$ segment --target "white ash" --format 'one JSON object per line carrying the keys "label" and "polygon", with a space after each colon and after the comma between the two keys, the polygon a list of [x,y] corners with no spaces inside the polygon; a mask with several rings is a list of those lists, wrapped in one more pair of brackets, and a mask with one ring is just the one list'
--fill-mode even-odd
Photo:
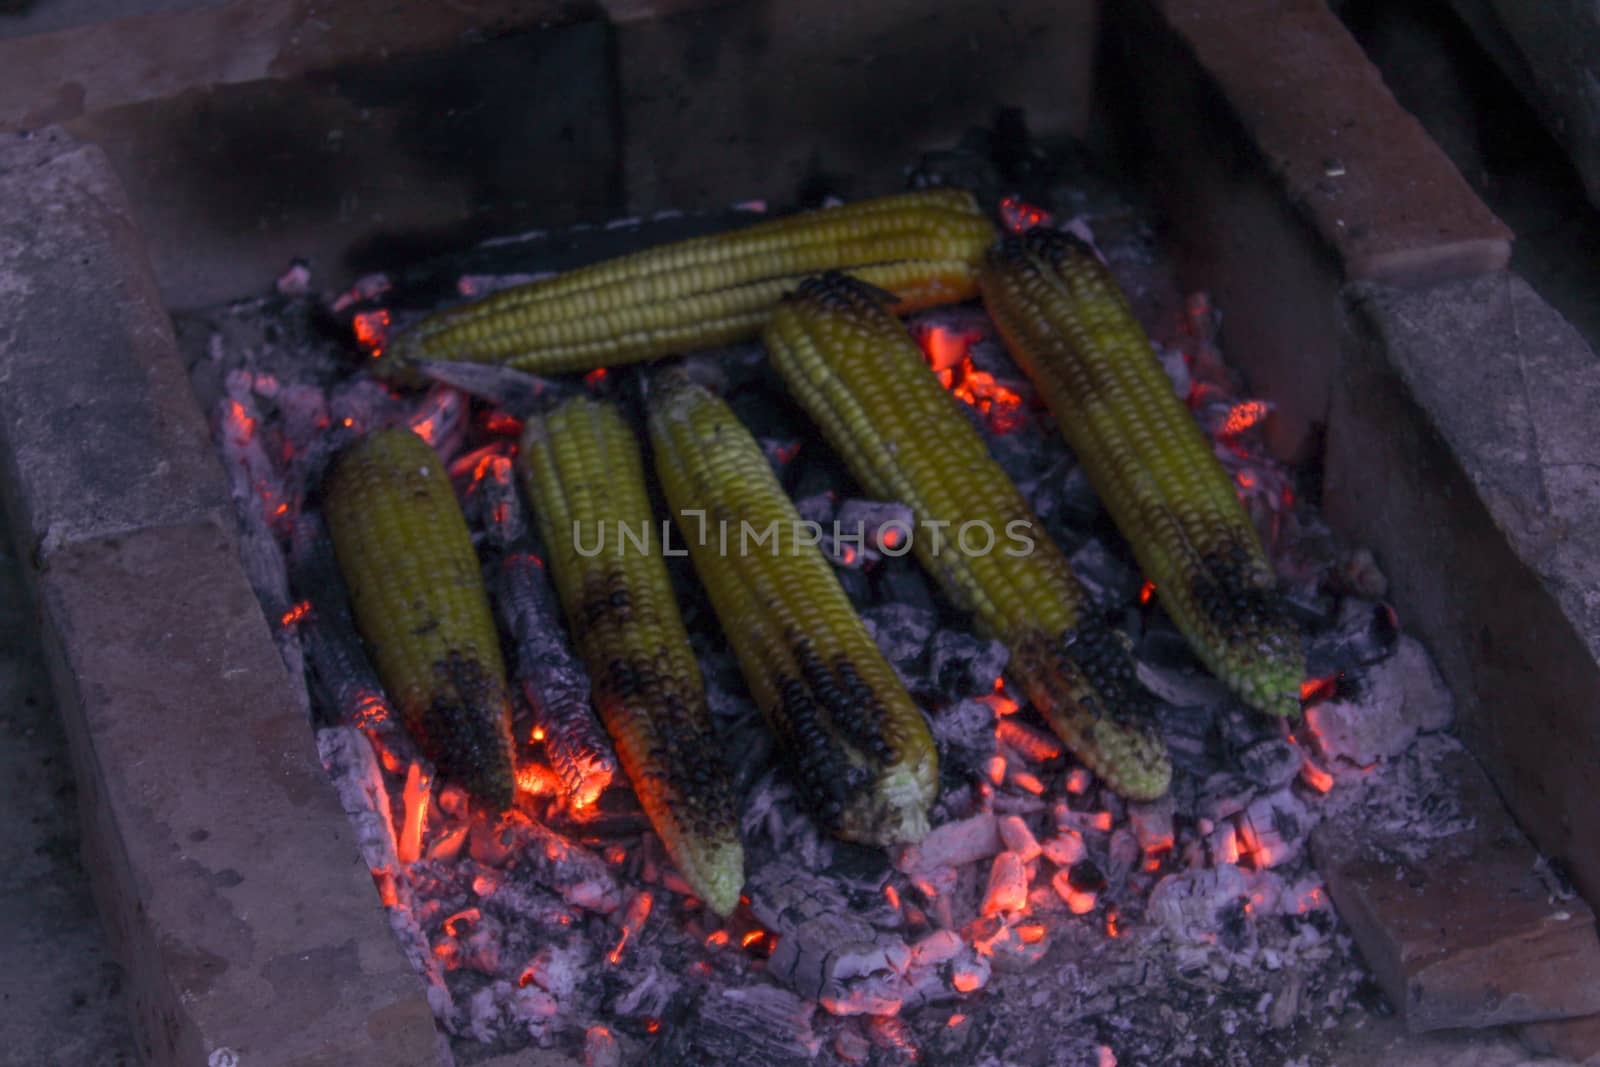
{"label": "white ash", "polygon": [[1402,635],[1392,656],[1366,671],[1359,695],[1322,701],[1307,709],[1306,718],[1322,757],[1360,768],[1403,753],[1418,734],[1443,730],[1453,721],[1453,700],[1426,651],[1416,639]]}

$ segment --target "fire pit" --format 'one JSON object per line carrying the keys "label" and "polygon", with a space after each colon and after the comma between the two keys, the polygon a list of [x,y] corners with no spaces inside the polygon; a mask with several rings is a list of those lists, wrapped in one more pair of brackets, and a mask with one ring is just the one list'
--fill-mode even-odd
{"label": "fire pit", "polygon": [[[37,410],[60,410],[55,386],[21,394],[6,413],[10,504],[42,567],[38,582],[74,727],[75,754],[104,857],[104,907],[147,954],[137,974],[152,1056],[177,1062],[308,1062],[352,1037],[321,1037],[322,1026],[382,1036],[381,1062],[478,1061],[536,1046],[591,1062],[1315,1062],[1322,1023],[1385,993],[1418,1029],[1562,1019],[1600,1011],[1593,916],[1570,886],[1593,890],[1593,856],[1572,846],[1587,809],[1561,810],[1574,754],[1536,755],[1534,741],[1586,721],[1568,697],[1593,682],[1593,659],[1565,620],[1582,585],[1541,556],[1505,596],[1552,646],[1495,653],[1487,592],[1440,599],[1446,562],[1478,576],[1527,543],[1497,539],[1477,495],[1499,507],[1449,402],[1420,377],[1428,326],[1406,285],[1484,274],[1427,299],[1461,302],[1484,290],[1544,323],[1503,267],[1506,236],[1391,102],[1325,11],[1281,12],[1228,31],[1205,11],[1138,5],[1106,15],[1096,107],[1116,134],[1090,159],[1027,127],[1059,134],[1089,109],[1032,107],[934,138],[913,118],[897,139],[913,183],[974,185],[1008,227],[1071,225],[1096,242],[1151,333],[1176,390],[1202,424],[1269,546],[1310,649],[1303,717],[1287,725],[1245,710],[1190,659],[1033,391],[975,305],[920,312],[909,323],[929,362],[1131,647],[1176,769],[1168,797],[1129,804],[1099,784],[1004,682],[1005,648],[980,636],[895,546],[872,537],[896,502],[868,500],[790,401],[757,346],[694,354],[689,363],[735,406],[806,518],[863,535],[825,540],[845,590],[929,718],[943,767],[929,837],[888,851],[833,841],[803,812],[691,571],[676,576],[719,735],[737,768],[747,880],[739,908],[719,920],[680,879],[623,783],[580,800],[543,724],[518,717],[518,807],[500,823],[480,816],[381,722],[382,696],[328,667],[355,644],[320,612],[295,541],[327,455],[358,430],[405,423],[440,450],[485,544],[521,504],[506,477],[525,380],[493,373],[397,390],[362,376],[363,355],[421,310],[621,252],[742,223],[766,205],[717,208],[735,192],[794,200],[793,183],[753,188],[741,165],[702,174],[667,154],[628,163],[629,197],[646,215],[606,226],[507,237],[326,286],[321,268],[279,267],[271,294],[182,313],[177,337],[233,492],[219,495],[165,337],[142,373],[106,379],[178,410],[122,420],[161,462],[85,485],[75,471],[45,479]],[[243,562],[226,579],[226,618],[245,620],[248,660],[208,654],[246,721],[258,751],[284,752],[292,802],[324,836],[314,850],[257,794],[239,793],[263,851],[236,864],[210,857],[204,794],[232,795],[225,771],[197,793],[115,768],[165,702],[127,713],[125,665],[94,648],[173,649],[90,619],[92,604],[117,595],[132,605],[168,551],[146,531],[169,530],[205,560],[175,603],[200,604],[234,552]],[[266,913],[293,927],[312,898],[277,899],[262,855],[323,887],[315,942],[229,956],[208,933],[184,947],[183,904],[139,881],[170,861],[139,837],[151,829],[204,873],[188,900],[223,902],[247,931]],[[1300,85],[1267,108],[1248,64],[1288,43],[1354,70],[1354,88]],[[663,22],[628,38],[635,57],[743,32],[749,14],[738,6]],[[316,1035],[253,1036],[220,1005],[249,991],[265,972],[275,1019],[326,1018]],[[1531,738],[1512,736],[1490,703],[1542,691],[1506,667],[1561,655]],[[101,196],[72,169],[84,154],[44,134],[12,150],[72,196]],[[1302,131],[1355,104],[1375,105],[1406,146],[1378,157],[1364,126],[1332,124],[1339,154]],[[1581,497],[1564,437],[1534,450],[1550,517]],[[883,150],[856,148],[850,178],[814,179],[801,195],[888,190]],[[1474,747],[1532,835],[1559,860],[1539,858],[1507,817],[1461,740]],[[300,974],[339,973],[338,1012],[292,993]],[[90,222],[75,239],[108,261],[134,234]],[[627,398],[634,372],[619,368],[567,386]],[[1433,559],[1404,539],[1433,523],[1434,505],[1450,516]],[[931,49],[961,22],[953,9],[920,29]],[[1383,202],[1404,174],[1427,214]],[[47,268],[8,251],[20,293]],[[844,56],[882,28],[860,24],[833,43]],[[743,69],[744,57],[704,74],[708,93]],[[1148,177],[1149,201],[1104,171]],[[243,883],[255,902],[248,918],[226,894]],[[245,575],[263,611],[241,602]],[[1425,469],[1451,492],[1420,487]]]}

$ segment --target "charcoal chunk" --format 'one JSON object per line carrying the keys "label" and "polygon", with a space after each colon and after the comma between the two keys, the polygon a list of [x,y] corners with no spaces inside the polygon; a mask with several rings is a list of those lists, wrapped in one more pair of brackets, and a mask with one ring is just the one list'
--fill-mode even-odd
{"label": "charcoal chunk", "polygon": [[990,692],[1003,671],[1009,656],[1006,646],[998,640],[985,640],[964,632],[946,629],[935,634],[929,646],[929,681],[941,693],[955,700]]}

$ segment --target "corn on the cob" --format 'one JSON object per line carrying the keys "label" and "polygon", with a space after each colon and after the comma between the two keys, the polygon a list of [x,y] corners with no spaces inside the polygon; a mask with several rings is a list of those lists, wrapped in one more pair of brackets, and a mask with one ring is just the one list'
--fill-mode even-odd
{"label": "corn on the cob", "polygon": [[755,338],[777,301],[809,273],[843,267],[896,294],[902,311],[974,297],[976,265],[995,235],[992,226],[965,191],[941,189],[904,194],[760,223],[729,233],[692,239],[647,250],[523,285],[436,315],[396,337],[384,357],[394,365],[413,358],[502,362],[535,373],[550,374],[643,360]]}
{"label": "corn on the cob", "polygon": [[[948,594],[1008,645],[1012,656],[1006,670],[1069,747],[1114,789],[1135,799],[1159,796],[1170,782],[1170,764],[1163,745],[1144,716],[1149,701],[1136,684],[1126,646],[1119,635],[1086,613],[1087,597],[1059,549],[1043,533],[1026,502],[993,459],[954,398],[941,387],[901,323],[890,314],[880,294],[850,278],[835,274],[808,281],[777,310],[763,338],[786,382],[866,488],[875,495],[908,504],[918,520],[911,548]],[[967,549],[963,528],[970,524],[987,533],[974,550]],[[1003,535],[1016,542],[995,547]]]}
{"label": "corn on the cob", "polygon": [[340,455],[324,484],[324,512],[340,567],[350,588],[359,629],[372,649],[379,674],[406,727],[445,778],[459,782],[476,801],[498,812],[512,806],[514,774],[509,701],[499,644],[469,533],[440,457],[408,428],[393,428],[370,434]]}
{"label": "corn on the cob", "polygon": [[780,749],[804,798],[830,831],[845,839],[876,845],[915,842],[927,834],[927,810],[937,790],[937,754],[925,720],[857,616],[834,573],[784,491],[760,447],[725,403],[675,369],[650,382],[649,424],[658,475],[693,560],[753,694],[780,742]]}
{"label": "corn on the cob", "polygon": [[1299,634],[1279,605],[1274,573],[1253,525],[1199,427],[1173,391],[1123,293],[1091,248],[1071,236],[1038,228],[1005,242],[989,256],[980,276],[983,297],[1012,354],[1041,391],[1094,486],[1169,613],[1204,664],[1255,708],[1282,715],[1296,714],[1304,661]]}
{"label": "corn on the cob", "polygon": [[700,674],[678,611],[647,498],[639,446],[631,430],[615,407],[580,396],[528,421],[522,443],[522,470],[551,572],[577,647],[588,668],[597,709],[646,813],[687,883],[718,913],[725,916],[735,908],[743,879],[743,851],[738,837],[736,802],[731,776],[713,734]]}

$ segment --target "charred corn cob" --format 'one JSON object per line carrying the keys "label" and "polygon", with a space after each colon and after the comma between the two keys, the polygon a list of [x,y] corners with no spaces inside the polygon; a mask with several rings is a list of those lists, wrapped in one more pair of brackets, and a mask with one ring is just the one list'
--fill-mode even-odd
{"label": "charred corn cob", "polygon": [[378,672],[406,727],[444,778],[459,782],[477,802],[498,812],[512,806],[514,774],[509,701],[499,644],[469,533],[440,457],[409,429],[391,428],[369,434],[338,457],[324,484],[324,512],[339,564],[349,586],[360,631],[372,649]]}
{"label": "charred corn cob", "polygon": [[926,722],[857,616],[814,537],[807,537],[801,520],[756,441],[723,402],[680,371],[669,371],[651,381],[649,425],[658,476],[697,569],[753,694],[780,741],[780,749],[805,800],[830,831],[845,839],[876,845],[914,842],[927,834],[927,810],[937,790],[937,755]]}
{"label": "charred corn cob", "polygon": [[551,374],[643,360],[755,338],[777,301],[808,273],[844,267],[896,294],[901,311],[968,299],[975,295],[974,269],[995,233],[968,192],[940,189],[905,194],[758,223],[734,232],[673,243],[523,285],[430,317],[395,339],[385,357],[391,361],[424,358],[506,363],[538,374]]}
{"label": "charred corn cob", "polygon": [[592,805],[615,777],[617,761],[609,739],[593,715],[588,677],[582,671],[559,626],[558,613],[542,560],[530,551],[519,549],[506,552],[496,569],[496,607],[514,648],[514,677],[533,715],[537,740],[542,740],[552,768],[558,773],[573,808],[580,811]]}
{"label": "charred corn cob", "polygon": [[553,578],[577,647],[588,668],[596,707],[645,811],[686,881],[718,914],[727,915],[736,906],[744,875],[732,778],[713,735],[699,670],[678,612],[646,493],[640,450],[631,430],[615,407],[580,396],[528,421],[522,443],[522,471]]}
{"label": "charred corn cob", "polygon": [[1134,799],[1159,796],[1169,785],[1171,762],[1145,716],[1149,701],[1135,682],[1131,660],[1120,635],[1086,613],[1088,598],[1059,549],[1044,534],[1021,495],[993,459],[954,398],[941,387],[906,330],[889,311],[881,294],[853,279],[835,273],[808,281],[776,311],[763,339],[786,382],[869,493],[910,505],[917,521],[911,548],[949,596],[1007,644],[1012,655],[1006,670],[1067,745],[1114,789]]}
{"label": "charred corn cob", "polygon": [[1093,484],[1171,617],[1204,664],[1254,708],[1281,715],[1296,714],[1304,664],[1299,632],[1279,606],[1275,577],[1255,529],[1200,428],[1173,391],[1125,297],[1091,248],[1067,234],[1040,229],[1009,239],[989,256],[980,276],[983,297],[1012,354],[1041,391]]}

